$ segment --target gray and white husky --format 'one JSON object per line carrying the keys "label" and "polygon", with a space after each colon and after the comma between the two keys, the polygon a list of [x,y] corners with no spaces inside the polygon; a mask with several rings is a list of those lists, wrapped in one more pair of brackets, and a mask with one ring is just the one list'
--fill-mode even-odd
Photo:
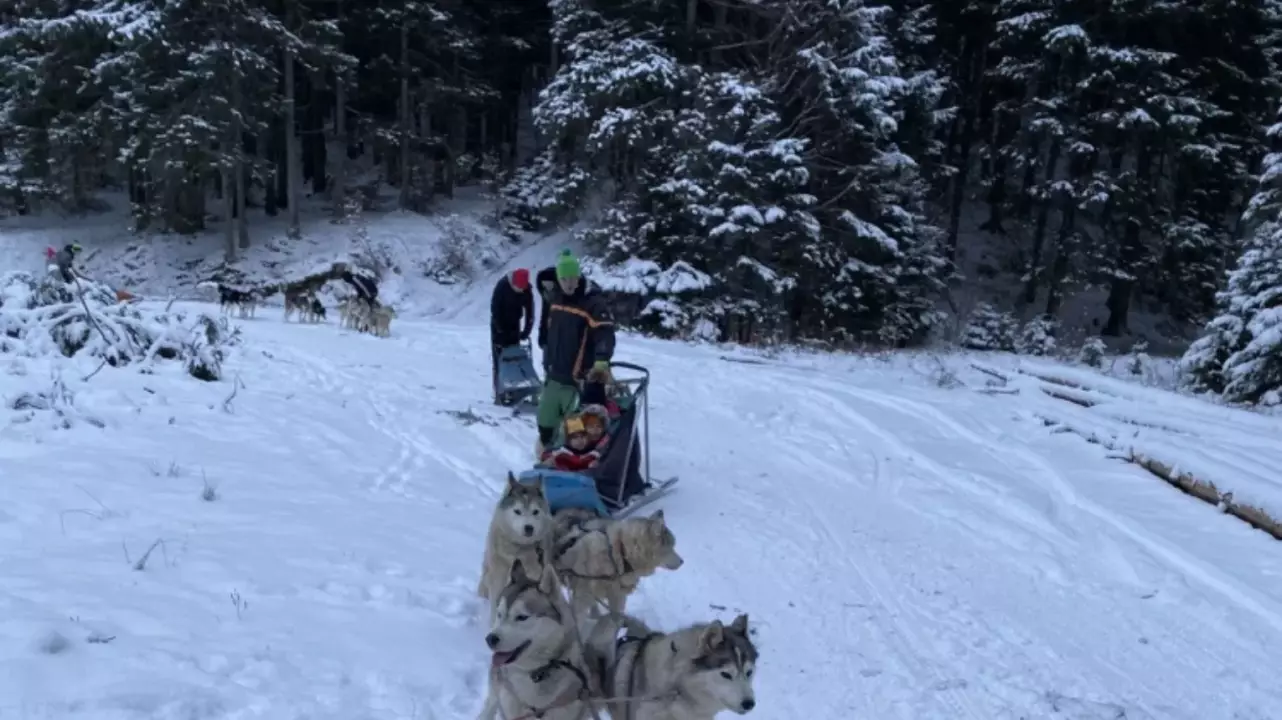
{"label": "gray and white husky", "polygon": [[661,569],[678,570],[685,562],[675,549],[676,538],[666,524],[662,509],[649,517],[631,517],[623,519],[600,518],[589,513],[577,514],[571,509],[556,513],[554,526],[555,552],[553,564],[569,589],[576,618],[583,620],[601,604],[611,613],[624,613],[629,596],[636,590],[641,580]]}
{"label": "gray and white husky", "polygon": [[599,693],[599,681],[589,675],[570,609],[554,569],[549,565],[544,566],[540,575],[532,578],[526,574],[523,563],[519,559],[513,563],[508,583],[499,591],[493,625],[484,640],[492,652],[487,698],[477,720],[496,720],[500,718],[541,718],[545,720],[584,720],[597,715],[589,704]]}
{"label": "gray and white husky", "polygon": [[[596,623],[588,641],[587,661],[600,677],[610,714],[614,720],[712,720],[725,709],[743,716],[756,706],[753,682],[758,651],[748,633],[748,618],[745,613],[726,626],[719,620],[694,625],[671,633],[654,632],[632,616],[607,616]],[[617,639],[621,626],[628,634]]]}
{"label": "gray and white husky", "polygon": [[541,479],[528,483],[521,483],[509,472],[505,489],[493,513],[486,539],[481,575],[477,590],[478,595],[490,601],[491,621],[502,590],[508,585],[514,562],[521,559],[527,572],[538,575],[551,551],[553,520],[551,510],[545,495]]}

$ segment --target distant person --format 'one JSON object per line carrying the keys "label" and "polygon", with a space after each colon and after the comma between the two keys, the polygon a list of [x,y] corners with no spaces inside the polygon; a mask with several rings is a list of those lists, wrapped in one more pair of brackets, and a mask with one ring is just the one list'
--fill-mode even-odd
{"label": "distant person", "polygon": [[499,279],[492,292],[490,327],[491,332],[492,384],[498,402],[498,375],[499,359],[503,349],[528,340],[534,326],[534,311],[533,294],[530,287],[528,269],[520,268]]}
{"label": "distant person", "polygon": [[57,268],[64,282],[68,284],[74,283],[77,275],[74,269],[74,261],[83,249],[79,244],[73,243],[66,245],[53,256],[53,261]]}
{"label": "distant person", "polygon": [[342,280],[346,282],[354,288],[358,298],[366,303],[372,308],[377,306],[378,289],[376,283],[371,279],[363,275],[355,274],[345,269],[340,276]]}
{"label": "distant person", "polygon": [[541,456],[567,415],[573,412],[579,399],[579,383],[605,384],[609,377],[610,363],[615,347],[614,325],[602,294],[589,289],[588,283],[581,276],[580,263],[569,250],[564,250],[555,264],[557,283],[551,294],[547,315],[545,364],[546,376],[537,411],[538,439],[536,457]]}

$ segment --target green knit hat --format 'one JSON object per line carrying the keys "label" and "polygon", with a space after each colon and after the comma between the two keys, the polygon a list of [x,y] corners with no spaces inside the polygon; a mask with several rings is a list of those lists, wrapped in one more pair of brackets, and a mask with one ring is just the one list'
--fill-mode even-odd
{"label": "green knit hat", "polygon": [[579,261],[573,255],[571,249],[563,249],[555,264],[556,275],[557,279],[578,278],[582,275]]}

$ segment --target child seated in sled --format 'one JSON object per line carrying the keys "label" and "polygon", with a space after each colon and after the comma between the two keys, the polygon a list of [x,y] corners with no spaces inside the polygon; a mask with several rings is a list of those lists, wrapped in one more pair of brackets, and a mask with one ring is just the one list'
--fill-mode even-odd
{"label": "child seated in sled", "polygon": [[567,417],[563,425],[565,441],[563,447],[545,451],[541,458],[542,464],[560,470],[579,472],[596,466],[609,439],[606,430],[609,419],[607,412],[602,406],[584,406],[579,413]]}

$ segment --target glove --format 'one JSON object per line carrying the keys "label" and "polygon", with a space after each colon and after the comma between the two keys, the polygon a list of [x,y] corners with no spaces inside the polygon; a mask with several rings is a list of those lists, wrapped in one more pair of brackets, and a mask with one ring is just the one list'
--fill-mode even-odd
{"label": "glove", "polygon": [[606,360],[597,360],[593,366],[593,370],[602,373],[608,374],[610,369],[610,362]]}

